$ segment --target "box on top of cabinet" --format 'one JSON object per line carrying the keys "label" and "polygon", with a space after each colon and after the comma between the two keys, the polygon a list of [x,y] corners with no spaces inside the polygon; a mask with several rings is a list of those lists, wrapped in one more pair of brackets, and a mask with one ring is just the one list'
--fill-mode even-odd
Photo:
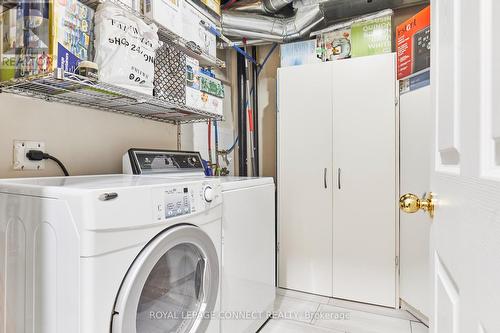
{"label": "box on top of cabinet", "polygon": [[282,67],[295,66],[313,63],[321,62],[321,59],[318,59],[316,52],[316,40],[307,40],[291,43],[281,44],[280,49],[280,66]]}
{"label": "box on top of cabinet", "polygon": [[398,74],[397,78],[402,79],[429,68],[431,61],[431,45],[430,20],[431,22],[430,5],[398,26],[396,30],[396,44],[397,54]]}
{"label": "box on top of cabinet", "polygon": [[315,33],[317,42],[317,56],[324,61],[333,61],[351,58],[383,54],[392,52],[392,10],[385,10],[368,15],[355,18],[351,21],[339,23]]}
{"label": "box on top of cabinet", "polygon": [[392,50],[392,15],[387,15],[385,16],[354,23],[351,27],[351,42],[352,44],[351,57],[358,57],[390,53]]}

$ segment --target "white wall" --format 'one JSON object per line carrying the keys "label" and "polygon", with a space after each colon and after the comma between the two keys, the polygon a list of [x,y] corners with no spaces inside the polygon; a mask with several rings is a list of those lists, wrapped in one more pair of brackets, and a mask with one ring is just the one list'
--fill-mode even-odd
{"label": "white wall", "polygon": [[[277,48],[269,59],[264,68],[260,74],[258,83],[259,101],[259,146],[260,176],[276,177],[276,87],[277,83],[276,78],[277,69],[279,66],[279,48]],[[236,138],[238,123],[238,101],[237,103],[238,92],[236,70],[236,51],[229,51],[226,63],[227,62],[229,69],[227,76],[230,81],[235,83],[232,86],[232,110],[233,124],[225,123],[228,129],[231,127]],[[261,64],[273,45],[258,46],[257,50],[258,56],[258,62]],[[238,150],[236,147],[232,162],[236,175],[238,175]],[[248,136],[248,172],[251,176],[250,144]]]}
{"label": "white wall", "polygon": [[4,93],[0,93],[0,178],[44,176],[54,176],[62,173],[52,161],[46,161],[46,169],[41,171],[16,171],[12,169],[13,151],[12,147],[14,139],[45,141],[47,152],[63,161],[71,175],[102,174],[121,173],[121,156],[129,147],[176,149],[176,126],[113,113],[38,100]]}
{"label": "white wall", "polygon": [[[260,176],[276,177],[276,107],[277,99],[276,95],[277,87],[277,80],[276,76],[280,61],[279,50],[279,46],[271,56],[259,76],[258,84],[259,112],[259,139],[260,151],[259,155],[260,163]],[[258,60],[261,64],[273,45],[258,46]]]}

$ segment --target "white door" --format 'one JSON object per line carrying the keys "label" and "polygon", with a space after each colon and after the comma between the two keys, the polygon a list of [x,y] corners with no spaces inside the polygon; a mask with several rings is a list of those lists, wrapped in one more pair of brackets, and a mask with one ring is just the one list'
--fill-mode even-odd
{"label": "white door", "polygon": [[[432,146],[432,129],[433,117],[431,97],[431,86],[423,88],[400,95],[400,193],[413,193],[421,195],[430,189],[430,172],[429,167],[431,160],[428,147]],[[404,307],[412,310],[420,319],[427,321],[430,314],[430,264],[429,241],[431,224],[432,220],[429,215],[424,213],[414,214],[406,214],[402,212],[400,216],[400,297],[404,303]]]}
{"label": "white door", "polygon": [[500,104],[500,45],[498,41],[498,27],[495,20],[500,14],[500,2],[495,0],[435,0],[431,2],[432,28],[432,62],[431,77],[433,89],[433,103],[436,114],[433,154],[434,162],[431,166],[431,190],[435,193],[437,206],[431,229],[432,295],[431,331],[435,333],[491,333],[500,332]]}
{"label": "white door", "polygon": [[278,115],[279,119],[278,150],[278,198],[279,268],[278,278],[280,287],[329,296],[332,294],[332,128],[332,67],[328,64],[314,64],[310,65],[281,68],[278,72]]}
{"label": "white door", "polygon": [[397,188],[397,139],[396,124],[397,118],[395,102],[396,98],[395,61],[394,54],[358,58],[333,62],[334,157],[335,179],[333,198],[333,297],[392,307],[396,306],[396,218],[399,213],[396,203],[398,197]]}

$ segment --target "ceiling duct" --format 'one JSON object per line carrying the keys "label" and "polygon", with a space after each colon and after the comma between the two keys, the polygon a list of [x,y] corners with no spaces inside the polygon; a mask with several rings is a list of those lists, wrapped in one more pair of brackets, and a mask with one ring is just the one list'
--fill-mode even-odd
{"label": "ceiling duct", "polygon": [[269,13],[275,13],[289,4],[292,3],[293,0],[263,0],[264,5],[266,9]]}
{"label": "ceiling duct", "polygon": [[[412,6],[428,4],[430,0],[240,0],[233,4],[230,10],[223,11],[222,20],[223,34],[238,39],[248,38],[246,39],[273,42],[286,42],[305,37],[309,37],[309,33],[313,28],[317,30],[324,29],[340,22],[371,13],[378,12],[385,9],[397,9]],[[283,10],[292,2],[295,9],[295,16],[283,18]]]}
{"label": "ceiling duct", "polygon": [[[305,7],[298,9],[293,17],[287,18],[273,17],[260,14],[237,11],[224,11],[222,18],[222,29],[224,35],[239,38],[255,39],[264,40],[275,42],[286,42],[298,39],[307,36],[314,27],[324,20],[324,15],[320,5],[314,5]],[[279,2],[284,0],[275,0]]]}
{"label": "ceiling duct", "polygon": [[240,0],[230,7],[229,11],[236,11],[248,13],[266,14],[271,15],[277,12],[286,6],[290,4],[294,0]]}

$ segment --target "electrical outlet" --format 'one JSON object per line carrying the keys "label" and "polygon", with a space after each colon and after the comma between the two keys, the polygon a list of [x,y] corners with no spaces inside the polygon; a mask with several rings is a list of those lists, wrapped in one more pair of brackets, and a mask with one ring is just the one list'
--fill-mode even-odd
{"label": "electrical outlet", "polygon": [[22,171],[27,170],[41,170],[45,169],[45,161],[31,161],[25,156],[29,150],[39,150],[45,153],[45,143],[38,141],[14,140],[13,150],[14,154],[13,161],[13,169]]}

